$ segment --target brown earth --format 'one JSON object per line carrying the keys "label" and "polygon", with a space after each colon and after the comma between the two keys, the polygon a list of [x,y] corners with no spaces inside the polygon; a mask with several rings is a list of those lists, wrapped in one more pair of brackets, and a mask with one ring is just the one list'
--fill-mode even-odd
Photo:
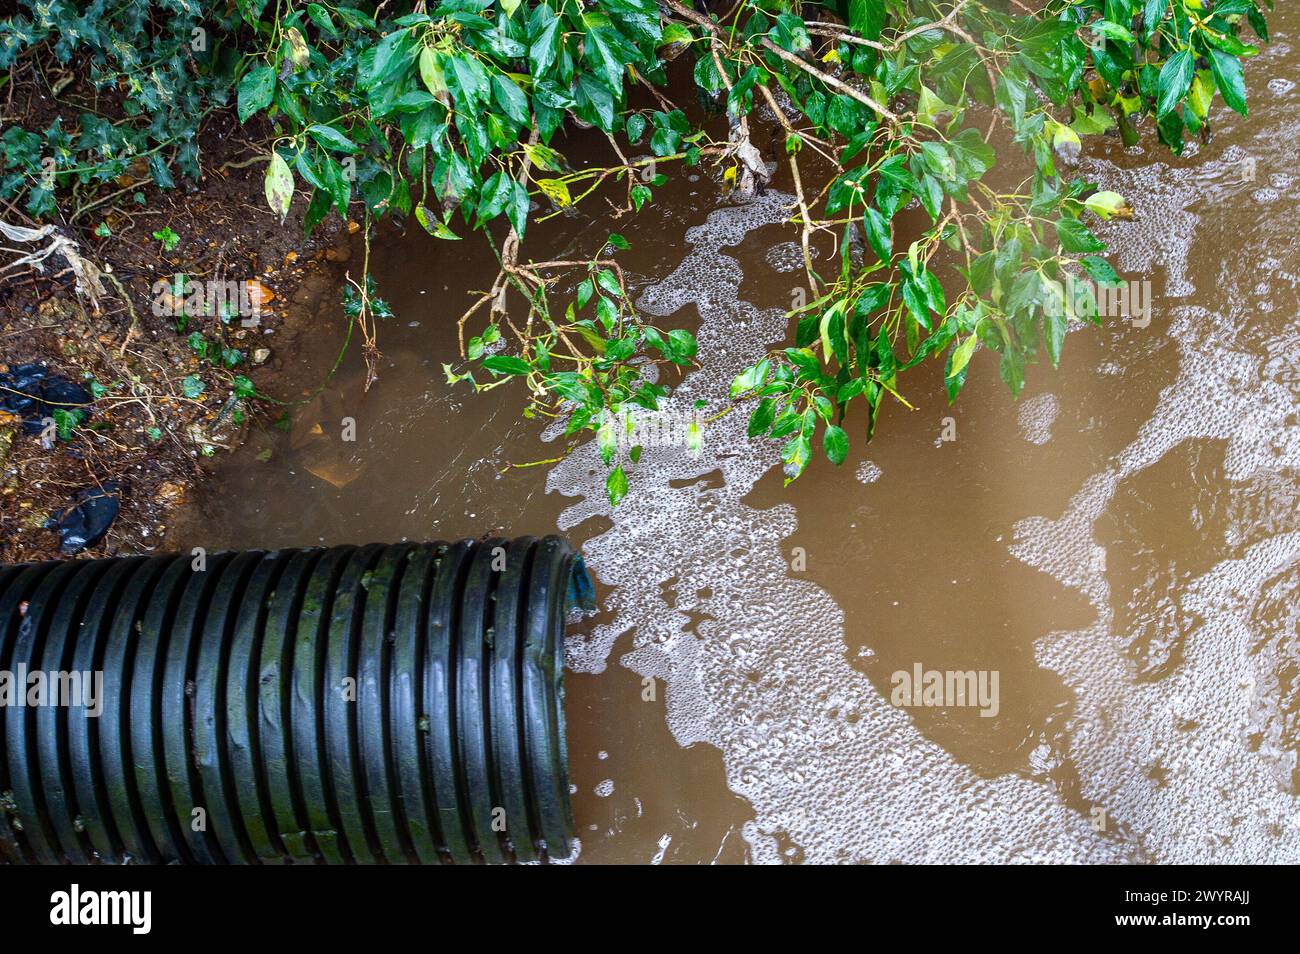
{"label": "brown earth", "polygon": [[[333,214],[307,239],[302,233],[306,199],[299,194],[283,224],[268,210],[263,199],[263,152],[230,113],[215,113],[200,131],[204,173],[198,182],[181,180],[179,189],[160,190],[143,174],[140,182],[120,180],[105,192],[118,193],[75,221],[54,223],[104,275],[105,294],[95,303],[78,294],[68,262],[56,252],[41,271],[16,269],[0,274],[0,373],[30,362],[46,362],[49,371],[95,391],[96,397],[83,423],[61,436],[23,433],[20,420],[0,411],[0,563],[60,558],[58,533],[45,527],[51,513],[69,505],[76,492],[118,481],[122,508],[104,539],[83,552],[92,556],[159,550],[173,514],[202,474],[201,459],[238,448],[249,425],[269,426],[284,416],[285,405],[275,402],[277,372],[299,336],[307,332],[348,255],[348,230]],[[241,282],[262,302],[255,328],[209,314],[178,318],[156,313],[154,284],[181,273],[195,281]],[[18,208],[0,202],[0,219],[12,225],[36,227]],[[245,375],[257,389],[258,398],[236,400],[236,377]],[[170,251],[152,234],[165,228],[180,238]],[[223,348],[242,354],[232,368],[219,359]]]}

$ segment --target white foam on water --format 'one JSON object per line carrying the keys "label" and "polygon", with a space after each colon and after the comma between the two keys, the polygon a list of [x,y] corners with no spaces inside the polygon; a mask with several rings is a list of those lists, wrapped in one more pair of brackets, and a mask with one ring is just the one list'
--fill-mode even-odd
{"label": "white foam on water", "polygon": [[[1097,611],[1096,621],[1086,630],[1054,633],[1036,644],[1038,663],[1059,673],[1076,695],[1070,750],[1085,798],[1104,808],[1111,823],[1133,833],[1146,857],[1159,862],[1300,862],[1300,774],[1300,697],[1294,673],[1300,665],[1296,604],[1300,603],[1300,542],[1295,475],[1300,466],[1300,378],[1294,358],[1300,348],[1300,306],[1288,277],[1300,264],[1300,240],[1289,220],[1300,198],[1288,176],[1276,178],[1288,201],[1263,207],[1252,229],[1231,231],[1218,274],[1197,275],[1200,300],[1214,302],[1215,309],[1156,301],[1156,314],[1168,313],[1167,328],[1152,324],[1179,348],[1178,376],[1161,394],[1154,414],[1106,469],[1086,480],[1059,518],[1030,518],[1017,524],[1013,554],[1085,595]],[[1131,594],[1109,593],[1105,554],[1097,543],[1095,525],[1124,483],[1187,441],[1216,441],[1224,447],[1223,481],[1213,501],[1229,503],[1225,545],[1233,555],[1176,587],[1181,645],[1182,659],[1158,679],[1138,679],[1112,608]],[[1140,173],[1140,238],[1123,234],[1121,260],[1130,268],[1165,267],[1178,294],[1192,241],[1222,244],[1212,231],[1215,207],[1251,194],[1252,186],[1237,175],[1241,159],[1252,156],[1261,170],[1295,168],[1300,122],[1277,118],[1261,125],[1248,149],[1234,148],[1190,174],[1152,165],[1153,177]],[[1093,168],[1104,187],[1124,189],[1133,173]],[[1295,85],[1273,82],[1268,85],[1280,97]],[[1147,541],[1159,554],[1160,540]]]}
{"label": "white foam on water", "polygon": [[779,272],[787,273],[801,271],[804,266],[802,249],[799,244],[789,241],[773,245],[764,255],[764,260],[774,269]]}
{"label": "white foam on water", "polygon": [[876,464],[869,460],[863,460],[859,464],[855,474],[857,480],[864,484],[869,484],[878,481],[883,475],[882,469]]}
{"label": "white foam on water", "polygon": [[[1146,340],[1098,369],[1111,380],[1129,374],[1144,352],[1172,340],[1181,362],[1152,415],[1120,453],[1082,482],[1062,514],[1019,520],[1007,545],[1013,555],[1087,597],[1096,620],[1084,630],[1046,634],[1034,645],[1039,664],[1057,672],[1075,696],[1066,755],[1075,768],[1083,799],[1106,812],[1103,832],[1043,783],[1012,775],[983,780],[921,734],[846,658],[842,611],[822,589],[791,574],[781,545],[796,529],[792,506],[753,510],[743,499],[778,459],[776,448],[747,439],[744,414],[725,415],[709,427],[698,459],[671,448],[647,448],[626,501],[611,513],[595,442],[583,446],[549,474],[548,489],[582,498],[562,515],[564,529],[598,516],[611,523],[583,547],[589,564],[609,590],[606,619],[586,640],[569,643],[568,664],[581,672],[602,672],[618,638],[632,633],[632,649],[614,662],[664,682],[668,724],[678,744],[709,743],[721,752],[729,788],[749,801],[756,817],[743,831],[757,861],[1095,862],[1300,862],[1300,633],[1300,489],[1300,397],[1299,238],[1283,217],[1300,202],[1294,186],[1300,133],[1292,81],[1275,76],[1258,110],[1252,100],[1253,139],[1183,166],[1161,162],[1121,171],[1089,161],[1082,174],[1133,198],[1140,217],[1111,231],[1120,270],[1153,279],[1156,312]],[[1106,554],[1096,528],[1122,486],[1187,441],[1217,441],[1224,449],[1222,483],[1212,494],[1230,515],[1224,543],[1230,555],[1178,584],[1183,657],[1157,678],[1138,681],[1122,634],[1115,634]],[[691,250],[674,272],[644,294],[640,307],[664,318],[692,305],[700,312],[700,370],[688,375],[667,404],[680,411],[724,393],[733,375],[786,336],[786,318],[738,299],[742,269],[725,251],[755,228],[785,219],[788,196],[770,193],[748,205],[718,210],[686,235]],[[1261,220],[1251,234],[1214,237],[1215,202],[1243,204],[1265,187],[1279,195],[1254,205]],[[1056,402],[1041,400],[1021,410],[1021,427],[1030,442],[1059,426]],[[1192,274],[1187,250],[1195,237],[1222,248],[1218,273]],[[769,254],[772,268],[797,267],[788,244]],[[1251,67],[1277,72],[1277,44]]]}
{"label": "white foam on water", "polygon": [[1037,445],[1046,444],[1051,438],[1052,427],[1059,413],[1059,402],[1055,396],[1049,393],[1022,400],[1017,409],[1018,422],[1023,439]]}
{"label": "white foam on water", "polygon": [[[779,463],[776,448],[747,438],[745,414],[729,414],[709,426],[698,459],[672,448],[648,448],[632,476],[632,493],[612,512],[604,496],[604,473],[594,441],[581,447],[550,472],[547,489],[584,498],[563,512],[560,527],[569,529],[596,515],[610,519],[611,527],[583,545],[588,564],[610,591],[603,608],[610,617],[585,640],[570,640],[567,663],[575,671],[600,672],[617,638],[633,630],[632,649],[617,662],[664,683],[668,724],[679,745],[707,742],[721,750],[728,786],[751,803],[756,817],[743,830],[756,861],[777,862],[796,845],[806,861],[1052,862],[1117,861],[1132,858],[1132,846],[1116,835],[1100,834],[1045,785],[1015,775],[984,780],[918,732],[904,711],[891,705],[846,658],[842,611],[823,589],[791,575],[780,544],[796,530],[793,507],[754,510],[742,501],[763,474]],[[720,209],[686,234],[691,250],[674,272],[646,291],[637,305],[652,315],[668,317],[688,305],[699,309],[699,370],[687,376],[667,403],[669,409],[688,410],[698,398],[715,402],[737,372],[785,337],[786,319],[780,310],[760,310],[738,298],[742,269],[724,250],[760,226],[785,220],[790,197],[771,192],[747,205]],[[668,582],[678,598],[670,607],[663,595]]]}

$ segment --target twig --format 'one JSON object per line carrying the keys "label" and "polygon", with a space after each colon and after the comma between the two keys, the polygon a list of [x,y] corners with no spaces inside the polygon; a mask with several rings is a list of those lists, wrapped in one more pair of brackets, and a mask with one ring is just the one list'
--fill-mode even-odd
{"label": "twig", "polygon": [[[812,265],[809,242],[811,226],[811,216],[804,193],[799,167],[794,153],[788,151],[787,156],[791,171],[801,218],[801,245],[803,253],[805,268],[811,291],[816,295],[819,288]],[[769,105],[784,127],[787,139],[796,133],[771,92],[766,85],[761,85],[760,88]]]}
{"label": "twig", "polygon": [[[891,111],[860,90],[824,72],[808,63],[798,56],[783,49],[766,37],[762,37],[759,41],[762,47],[785,61],[863,104],[879,115],[895,124],[900,122],[899,117]],[[714,37],[718,37],[720,33],[718,26],[712,21],[700,14],[683,6],[678,0],[660,0],[668,7],[676,13],[705,29]]]}
{"label": "twig", "polygon": [[123,359],[127,346],[138,331],[139,325],[138,316],[130,296],[114,273],[109,272],[104,275],[114,287],[127,307],[130,318],[127,334],[122,343],[118,356],[119,361]]}

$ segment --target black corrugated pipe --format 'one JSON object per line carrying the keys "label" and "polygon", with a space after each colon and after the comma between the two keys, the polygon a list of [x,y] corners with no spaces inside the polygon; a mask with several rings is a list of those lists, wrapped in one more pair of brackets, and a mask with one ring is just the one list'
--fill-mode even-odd
{"label": "black corrugated pipe", "polygon": [[0,858],[27,863],[485,863],[566,858],[573,836],[563,706],[563,635],[568,608],[592,603],[591,584],[579,555],[562,537],[105,559],[0,567]]}

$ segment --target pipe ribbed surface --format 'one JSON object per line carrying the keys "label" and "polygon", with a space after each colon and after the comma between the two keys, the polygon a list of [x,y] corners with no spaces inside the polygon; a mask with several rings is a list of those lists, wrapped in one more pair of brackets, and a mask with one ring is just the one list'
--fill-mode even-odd
{"label": "pipe ribbed surface", "polygon": [[0,857],[15,863],[488,863],[566,858],[573,838],[564,722],[563,635],[568,607],[591,602],[591,583],[577,553],[562,537],[499,539],[90,560],[0,567]]}

